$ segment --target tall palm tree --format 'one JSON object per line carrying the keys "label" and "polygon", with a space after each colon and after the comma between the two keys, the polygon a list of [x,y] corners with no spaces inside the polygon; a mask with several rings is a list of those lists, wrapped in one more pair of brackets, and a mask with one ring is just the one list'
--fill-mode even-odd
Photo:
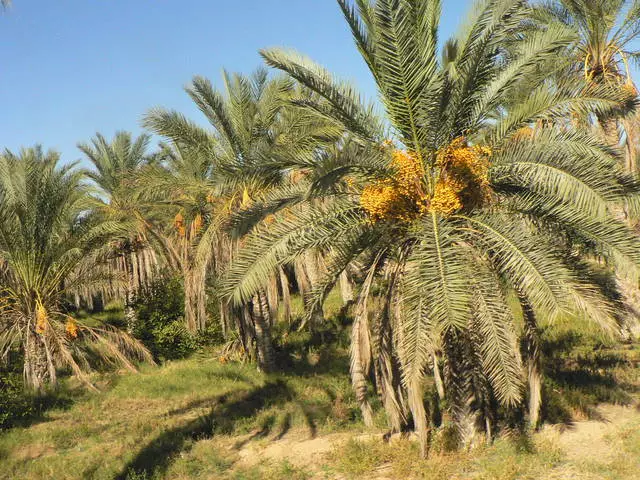
{"label": "tall palm tree", "polygon": [[210,194],[213,184],[211,178],[211,162],[206,156],[179,144],[161,144],[153,165],[141,170],[139,178],[139,186],[142,193],[141,198],[154,207],[155,218],[151,219],[147,214],[145,218],[154,237],[156,245],[159,246],[167,265],[183,277],[185,294],[185,320],[187,328],[192,332],[205,329],[207,321],[205,285],[207,267],[218,263],[216,256],[217,251],[210,247],[205,247],[206,240],[215,244],[217,239],[203,239],[203,228],[207,223],[219,221],[218,216],[222,213],[217,210]]}
{"label": "tall palm tree", "polygon": [[[559,22],[572,30],[577,39],[564,52],[570,59],[568,68],[558,74],[576,78],[576,82],[605,85],[626,90],[632,95],[637,95],[638,91],[631,75],[630,64],[637,63],[640,53],[636,46],[640,33],[640,4],[634,1],[620,0],[558,0],[545,3],[536,8],[536,17],[545,24]],[[580,117],[576,115],[572,120],[585,128],[595,128],[601,131],[609,144],[615,147],[624,147],[624,167],[629,173],[637,174],[638,137],[639,117],[635,111],[630,115],[624,115],[617,111],[607,115],[586,112]],[[637,282],[630,282],[620,277],[616,280],[627,304],[632,305],[627,320],[627,326],[631,331],[633,323],[638,324],[637,307]],[[637,223],[638,214],[637,201],[630,199],[618,213]]]}
{"label": "tall palm tree", "polygon": [[[204,271],[215,256],[218,275],[243,241],[239,239],[220,241],[225,235],[224,228],[235,210],[251,204],[273,186],[287,181],[287,174],[270,168],[271,163],[282,158],[308,159],[318,144],[331,134],[336,135],[335,128],[327,128],[309,115],[292,112],[287,102],[294,91],[293,81],[283,77],[270,79],[263,68],[250,76],[223,72],[224,93],[215,89],[209,80],[197,76],[186,90],[214,130],[208,131],[196,125],[177,112],[158,109],[149,112],[143,124],[156,133],[170,139],[182,159],[191,158],[186,164],[196,164],[202,167],[197,177],[187,178],[180,173],[182,169],[170,168],[173,174],[181,177],[172,187],[155,188],[168,194],[171,199],[167,204],[174,207],[186,199],[207,199],[210,211],[206,216],[199,212],[187,220],[192,221],[200,215],[201,229],[195,239],[190,270],[198,273],[198,282],[203,289]],[[280,284],[283,298],[288,298],[286,275],[275,273],[260,279],[260,287],[241,307],[244,313],[236,316],[246,344],[250,338],[255,339],[259,367],[267,371],[274,368],[270,329],[278,295],[277,282],[284,277]],[[182,224],[189,216],[184,204],[177,219]]]}
{"label": "tall palm tree", "polygon": [[115,268],[123,272],[127,279],[124,294],[125,316],[129,333],[133,331],[136,323],[135,314],[132,306],[134,294],[139,286],[149,277],[156,262],[153,251],[149,246],[145,233],[146,225],[141,212],[141,206],[134,194],[132,176],[144,166],[150,158],[147,152],[150,136],[145,134],[133,139],[131,133],[122,131],[116,133],[112,141],[97,133],[90,143],[79,143],[78,147],[92,164],[95,170],[88,172],[89,177],[99,187],[98,200],[100,213],[113,220],[119,220],[131,230],[130,236],[113,245]]}
{"label": "tall palm tree", "polygon": [[0,355],[4,356],[11,349],[19,346],[24,353],[24,373],[26,384],[33,389],[40,390],[57,381],[56,368],[64,365],[89,384],[85,372],[93,358],[100,357],[133,370],[134,366],[128,358],[134,357],[151,361],[150,355],[138,342],[110,327],[89,327],[77,321],[65,307],[65,302],[75,293],[98,288],[111,278],[99,267],[104,255],[104,243],[123,232],[118,224],[96,218],[92,213],[94,202],[87,189],[84,172],[75,168],[75,164],[60,165],[58,153],[45,152],[38,146],[22,150],[18,156],[6,150],[0,157],[0,284],[2,288],[0,299]]}
{"label": "tall palm tree", "polygon": [[[640,36],[640,2],[629,0],[559,0],[541,5],[535,16],[546,22],[559,22],[571,29],[577,38],[566,51],[570,58],[569,71],[589,83],[607,84],[613,87],[626,89],[637,96],[637,89],[632,79],[630,68],[631,63],[637,63],[640,53],[635,44]],[[623,139],[626,148],[625,167],[629,171],[635,172],[637,168],[636,159],[636,126],[630,118],[618,115],[598,115],[598,121],[610,145],[618,146]]]}
{"label": "tall palm tree", "polygon": [[[463,442],[473,442],[479,425],[491,435],[493,398],[506,406],[517,406],[523,397],[517,323],[518,314],[505,299],[514,292],[531,308],[530,322],[554,319],[570,313],[591,319],[606,328],[615,328],[611,305],[596,285],[588,280],[577,252],[568,253],[561,239],[568,235],[581,238],[624,271],[634,270],[640,261],[640,244],[627,227],[609,214],[611,207],[624,199],[630,181],[618,167],[616,153],[591,133],[557,125],[553,120],[589,110],[604,115],[634,107],[634,99],[625,92],[602,85],[550,84],[547,79],[561,65],[559,52],[576,40],[572,30],[557,24],[541,29],[531,29],[531,9],[520,0],[485,0],[473,8],[465,27],[446,43],[442,57],[438,53],[440,2],[433,0],[356,0],[354,5],[338,0],[359,50],[376,83],[386,115],[381,120],[353,89],[307,58],[290,51],[271,49],[261,52],[268,64],[288,73],[317,96],[296,102],[341,125],[348,133],[337,155],[317,155],[315,164],[289,162],[286,167],[313,171],[297,192],[278,192],[247,212],[257,219],[260,205],[267,214],[287,209],[275,222],[255,229],[236,258],[228,280],[228,294],[240,303],[252,297],[260,286],[259,279],[311,248],[328,250],[327,277],[315,291],[318,302],[348,265],[357,260],[366,266],[367,276],[359,294],[352,334],[351,376],[366,422],[371,419],[366,383],[368,373],[373,372],[393,430],[405,429],[411,417],[426,454],[429,424],[423,391],[424,375],[435,369],[434,357],[444,360],[444,392]],[[367,301],[378,290],[382,303],[373,316]],[[529,378],[534,390],[540,379],[533,361]],[[536,418],[539,402],[533,401],[531,416]]]}

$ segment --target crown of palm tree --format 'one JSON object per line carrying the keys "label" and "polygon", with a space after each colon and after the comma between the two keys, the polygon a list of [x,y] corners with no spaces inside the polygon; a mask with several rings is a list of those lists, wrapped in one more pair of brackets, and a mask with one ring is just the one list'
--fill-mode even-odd
{"label": "crown of palm tree", "polygon": [[632,84],[629,62],[638,60],[639,51],[634,48],[634,43],[640,34],[640,5],[637,1],[619,0],[560,0],[562,1],[544,3],[538,11],[539,17],[546,21],[557,21],[572,29],[577,37],[569,52],[577,61],[574,67],[585,75],[587,81],[600,82],[611,82],[617,85],[624,83]]}
{"label": "crown of palm tree", "polygon": [[116,133],[111,143],[98,132],[90,143],[79,143],[78,147],[93,165],[95,169],[87,174],[108,197],[117,197],[119,190],[123,188],[123,183],[135,172],[148,161],[147,149],[149,145],[150,135],[142,134],[134,140],[130,132],[121,131]]}

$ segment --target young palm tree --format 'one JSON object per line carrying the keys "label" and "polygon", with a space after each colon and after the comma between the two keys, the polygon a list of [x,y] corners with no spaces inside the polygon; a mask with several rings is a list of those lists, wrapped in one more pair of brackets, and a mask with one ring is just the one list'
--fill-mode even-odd
{"label": "young palm tree", "polygon": [[[610,85],[614,88],[626,89],[634,95],[638,93],[631,76],[630,63],[638,60],[640,53],[634,46],[640,35],[640,4],[634,1],[624,0],[559,0],[554,2],[543,4],[536,15],[545,22],[560,22],[574,32],[576,39],[565,52],[571,57],[569,71],[589,83]],[[634,122],[627,118],[616,115],[610,116],[598,115],[598,121],[609,143],[617,147],[623,139],[626,149],[625,166],[628,171],[635,172],[637,167],[635,142],[637,141]],[[621,139],[620,131],[624,133]]]}
{"label": "young palm tree", "polygon": [[[493,398],[510,407],[522,401],[520,354],[517,347],[517,316],[505,298],[513,291],[527,309],[529,345],[536,341],[536,322],[580,313],[608,328],[616,327],[610,303],[586,277],[579,255],[566,256],[565,235],[581,238],[624,271],[634,270],[640,259],[640,245],[625,225],[610,216],[610,208],[623,199],[629,181],[617,166],[616,152],[588,132],[557,126],[557,119],[586,111],[607,115],[634,107],[633,99],[623,91],[602,85],[550,84],[547,79],[559,65],[560,51],[576,41],[572,30],[558,24],[539,30],[531,28],[529,6],[518,0],[484,0],[474,8],[465,27],[445,45],[442,57],[437,54],[440,2],[433,0],[356,0],[355,5],[338,0],[360,51],[376,82],[386,116],[381,120],[350,86],[338,81],[322,67],[295,53],[274,48],[261,52],[268,64],[286,72],[316,95],[296,102],[341,125],[348,133],[336,155],[318,153],[315,164],[290,162],[286,167],[309,172],[297,191],[278,191],[247,211],[248,218],[260,218],[260,213],[284,212],[271,224],[257,226],[236,258],[228,279],[228,293],[239,303],[255,295],[264,276],[312,248],[327,250],[328,277],[315,291],[318,302],[348,265],[357,260],[369,271],[360,290],[353,327],[351,373],[365,421],[371,420],[365,379],[373,372],[393,430],[405,429],[411,416],[426,454],[429,425],[423,394],[423,377],[438,365],[433,358],[444,358],[444,392],[463,442],[472,442],[479,425],[491,435]],[[534,358],[530,363],[531,417],[537,419],[539,375]],[[367,305],[377,279],[383,296],[373,317]],[[526,348],[534,356],[538,349]]]}
{"label": "young palm tree", "polygon": [[128,237],[114,245],[114,268],[125,273],[127,280],[124,293],[124,304],[127,326],[130,333],[134,330],[136,321],[132,303],[135,291],[151,274],[156,262],[154,254],[146,239],[146,225],[141,213],[141,206],[135,197],[131,180],[133,175],[143,167],[150,160],[147,151],[150,137],[144,133],[134,140],[129,132],[117,132],[110,143],[99,133],[88,143],[81,143],[77,146],[96,169],[87,174],[99,187],[98,200],[100,213],[111,220],[119,220],[132,231]]}
{"label": "young palm tree", "polygon": [[19,156],[7,151],[0,157],[0,283],[2,287],[0,298],[0,355],[5,356],[10,349],[20,347],[24,354],[24,373],[26,385],[40,391],[48,384],[56,384],[56,367],[67,367],[89,384],[85,373],[92,359],[98,357],[133,370],[132,357],[152,361],[148,352],[135,340],[109,327],[89,327],[74,319],[65,308],[65,302],[75,293],[97,288],[110,279],[99,267],[105,242],[123,232],[117,223],[97,220],[91,212],[95,202],[88,193],[84,173],[76,169],[74,164],[59,165],[59,154],[52,152],[44,153],[40,147],[21,150]]}

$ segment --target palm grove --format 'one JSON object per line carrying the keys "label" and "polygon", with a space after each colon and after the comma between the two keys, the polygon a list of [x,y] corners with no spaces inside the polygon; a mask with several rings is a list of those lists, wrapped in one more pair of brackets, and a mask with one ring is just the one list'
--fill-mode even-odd
{"label": "palm grove", "polygon": [[[320,329],[325,321],[322,305],[328,293],[338,287],[352,316],[349,370],[364,424],[373,424],[372,399],[379,397],[391,432],[415,430],[427,454],[434,408],[443,408],[463,447],[494,436],[514,411],[536,428],[542,401],[539,329],[555,321],[592,322],[610,335],[627,335],[634,327],[632,299],[640,265],[640,242],[633,228],[640,208],[636,164],[636,91],[628,68],[637,57],[632,44],[640,32],[640,2],[569,0],[543,4],[512,0],[485,0],[476,5],[457,35],[447,40],[438,37],[441,5],[437,0],[337,0],[356,45],[378,88],[379,106],[364,101],[355,88],[299,53],[274,48],[260,52],[273,73],[262,68],[250,76],[224,72],[221,92],[206,78],[195,77],[186,91],[208,122],[205,127],[178,112],[157,108],[144,115],[143,126],[164,139],[157,149],[150,150],[150,137],[119,133],[110,141],[100,135],[78,146],[93,167],[86,171],[37,146],[0,156],[1,356],[20,355],[26,385],[39,391],[52,386],[61,372],[70,372],[94,389],[89,373],[95,363],[135,368],[136,362],[154,359],[138,339],[143,328],[132,305],[137,293],[166,272],[180,279],[184,294],[184,329],[193,337],[215,325],[223,331],[225,355],[251,359],[266,373],[279,371],[275,332]],[[75,314],[78,306],[114,300],[123,302],[125,322],[120,327],[82,322]],[[291,324],[291,297],[298,292],[304,301],[304,317]],[[427,398],[426,385],[433,386],[437,399]]]}

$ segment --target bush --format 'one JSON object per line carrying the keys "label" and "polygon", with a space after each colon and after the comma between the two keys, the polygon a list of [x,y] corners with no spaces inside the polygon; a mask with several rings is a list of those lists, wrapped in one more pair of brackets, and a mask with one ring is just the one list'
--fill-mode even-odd
{"label": "bush", "polygon": [[184,358],[198,348],[198,342],[195,336],[190,334],[186,328],[182,319],[154,328],[151,332],[154,338],[154,345],[159,355],[165,359],[171,359]]}
{"label": "bush", "polygon": [[149,285],[140,289],[137,293],[132,305],[137,315],[137,321],[133,333],[152,353],[157,360],[166,360],[183,358],[198,348],[199,344],[196,338],[187,331],[184,324],[184,291],[181,279],[177,277],[164,275],[159,277]]}
{"label": "bush", "polygon": [[17,423],[21,420],[31,417],[34,413],[34,404],[32,398],[23,392],[22,381],[18,374],[0,373],[0,390],[2,393],[0,396],[0,430],[9,428]]}

